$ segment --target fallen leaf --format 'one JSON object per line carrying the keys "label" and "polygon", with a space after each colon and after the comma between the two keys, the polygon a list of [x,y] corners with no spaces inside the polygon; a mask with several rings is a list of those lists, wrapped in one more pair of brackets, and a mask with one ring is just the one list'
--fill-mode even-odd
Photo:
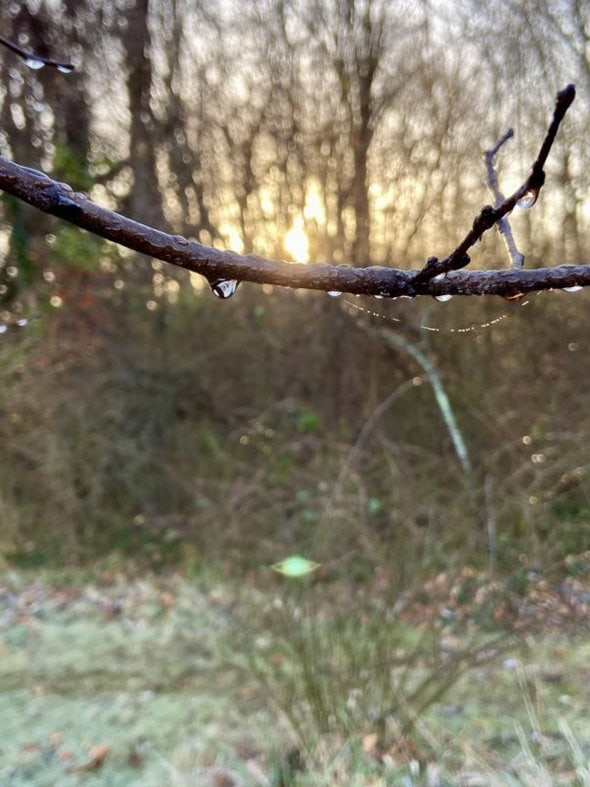
{"label": "fallen leaf", "polygon": [[131,745],[127,758],[127,762],[131,767],[138,768],[143,764],[144,757],[141,751],[137,745]]}
{"label": "fallen leaf", "polygon": [[37,751],[41,749],[41,745],[39,743],[35,742],[28,742],[24,744],[21,746],[22,751],[29,752]]}
{"label": "fallen leaf", "polygon": [[50,744],[52,748],[59,748],[61,745],[63,740],[63,736],[61,732],[55,732],[50,735]]}
{"label": "fallen leaf", "polygon": [[73,772],[83,773],[95,770],[102,766],[111,749],[110,745],[102,744],[97,744],[99,745],[92,746],[89,752],[89,760],[85,763],[73,769]]}
{"label": "fallen leaf", "polygon": [[175,596],[171,592],[167,591],[161,591],[159,595],[160,604],[166,609],[170,609],[174,607],[176,602]]}
{"label": "fallen leaf", "polygon": [[375,733],[371,733],[364,736],[361,743],[362,749],[364,753],[370,755],[375,753],[376,748],[378,741],[378,735]]}

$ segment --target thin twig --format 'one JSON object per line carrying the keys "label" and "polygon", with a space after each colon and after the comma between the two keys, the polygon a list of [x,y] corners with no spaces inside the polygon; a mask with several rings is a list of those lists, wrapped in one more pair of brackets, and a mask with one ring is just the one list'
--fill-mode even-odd
{"label": "thin twig", "polygon": [[590,285],[590,265],[568,265],[530,270],[451,271],[447,276],[428,281],[416,288],[413,284],[418,271],[376,266],[361,268],[343,265],[301,264],[268,260],[254,254],[242,255],[206,246],[177,235],[172,235],[140,223],[97,205],[83,194],[76,193],[67,185],[53,180],[43,173],[0,157],[0,189],[46,213],[54,215],[94,234],[140,253],[200,274],[213,283],[221,279],[264,283],[295,288],[389,297],[428,295],[498,295],[508,298],[533,291]]}
{"label": "thin twig", "polygon": [[0,45],[4,46],[30,64],[33,63],[41,63],[45,65],[53,67],[63,72],[68,73],[74,70],[75,66],[71,62],[54,60],[54,59],[44,57],[36,53],[24,49],[8,39],[0,35]]}
{"label": "thin twig", "polygon": [[553,116],[537,157],[532,166],[528,178],[515,192],[496,207],[486,205],[475,219],[471,228],[463,240],[451,254],[442,260],[432,256],[412,281],[414,285],[422,285],[436,276],[465,267],[470,261],[468,250],[492,227],[503,217],[511,212],[520,200],[527,199],[530,207],[536,201],[545,179],[544,166],[556,136],[559,127],[567,111],[575,98],[575,86],[570,84],[557,94]]}
{"label": "thin twig", "polygon": [[[495,207],[498,208],[505,198],[500,189],[494,162],[494,158],[506,141],[514,136],[513,129],[509,129],[498,141],[495,146],[485,153],[485,157],[488,185],[494,197],[495,203]],[[524,261],[524,256],[518,249],[514,240],[508,218],[509,217],[505,216],[497,221],[497,228],[500,235],[505,244],[512,263],[512,267],[519,269],[523,267]]]}

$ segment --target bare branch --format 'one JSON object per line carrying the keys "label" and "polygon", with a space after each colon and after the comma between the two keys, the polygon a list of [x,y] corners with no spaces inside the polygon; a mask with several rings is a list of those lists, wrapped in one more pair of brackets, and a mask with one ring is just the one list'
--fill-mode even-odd
{"label": "bare branch", "polygon": [[70,73],[76,68],[71,62],[54,60],[24,49],[2,36],[0,36],[0,44],[7,48],[14,53],[21,57],[29,67],[37,70],[45,66],[49,66],[55,68],[63,73]]}
{"label": "bare branch", "polygon": [[489,205],[484,206],[474,221],[472,227],[463,240],[449,256],[442,260],[435,257],[430,257],[425,266],[416,276],[413,283],[417,285],[423,284],[438,275],[465,267],[470,261],[468,250],[492,227],[503,217],[510,213],[519,202],[527,207],[531,207],[537,200],[545,179],[544,166],[556,136],[559,126],[575,97],[575,86],[570,84],[557,94],[555,107],[552,119],[536,159],[533,164],[527,180],[510,196],[495,208]]}
{"label": "bare branch", "polygon": [[[514,134],[513,129],[509,129],[498,141],[495,146],[485,153],[485,158],[488,182],[488,185],[494,197],[496,209],[503,202],[505,198],[500,189],[494,163],[494,158],[501,148]],[[522,268],[524,264],[524,256],[518,249],[514,240],[508,218],[505,216],[497,221],[497,229],[504,242],[511,260],[513,268]]]}
{"label": "bare branch", "polygon": [[214,286],[218,287],[220,280],[248,281],[297,288],[387,297],[427,295],[498,295],[509,298],[533,291],[584,286],[590,286],[590,265],[570,265],[532,270],[453,271],[446,276],[424,282],[418,288],[414,284],[418,271],[375,266],[363,268],[331,265],[321,263],[308,265],[268,260],[253,254],[242,256],[232,252],[211,248],[177,235],[171,235],[140,223],[97,205],[82,194],[73,192],[70,186],[54,181],[43,173],[0,157],[0,189],[49,214],[54,215],[94,234],[143,254],[203,275]]}

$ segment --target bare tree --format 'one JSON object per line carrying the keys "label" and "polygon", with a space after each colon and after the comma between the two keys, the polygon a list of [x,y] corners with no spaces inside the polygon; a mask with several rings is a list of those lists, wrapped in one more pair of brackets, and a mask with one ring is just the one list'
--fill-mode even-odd
{"label": "bare tree", "polygon": [[[351,0],[343,4],[315,3],[296,25],[292,17],[297,4],[279,3],[270,34],[275,51],[290,63],[269,86],[254,91],[250,82],[242,87],[247,112],[239,127],[233,123],[234,106],[204,124],[203,103],[199,104],[202,138],[212,147],[202,155],[213,160],[222,141],[222,164],[231,170],[245,250],[253,249],[253,239],[248,238],[253,202],[259,200],[264,175],[259,166],[270,140],[287,148],[283,177],[290,175],[289,159],[297,156],[302,170],[310,162],[323,173],[321,156],[309,157],[310,142],[325,142],[339,170],[335,179],[335,216],[339,232],[347,236],[346,209],[352,207],[351,266],[297,265],[266,260],[252,253],[244,257],[167,234],[108,211],[39,172],[3,159],[0,163],[0,185],[7,193],[105,238],[206,276],[217,294],[230,295],[239,280],[385,297],[464,294],[496,294],[513,297],[532,290],[587,285],[589,278],[585,265],[532,270],[465,271],[473,245],[518,205],[535,200],[544,180],[544,165],[561,122],[575,95],[572,85],[559,92],[554,117],[529,174],[520,187],[495,207],[485,205],[456,249],[442,259],[431,257],[421,270],[358,266],[371,263],[371,154],[381,123],[385,132],[392,127],[393,102],[414,78],[408,70],[393,78],[393,64],[403,63],[415,49],[415,36],[419,34],[427,52],[431,39],[427,15],[418,13],[400,32],[385,3],[358,4]],[[148,5],[136,4],[125,18],[123,41],[130,82],[130,159],[136,184],[122,204],[135,205],[132,212],[162,226],[159,147],[152,132],[154,125],[168,125],[183,150],[187,139],[183,91],[177,88],[180,57],[169,58],[164,82],[174,93],[159,115],[154,93],[156,76],[147,55],[152,49]],[[308,64],[328,64],[339,90],[338,124],[306,128],[306,108],[318,107],[301,82],[302,64],[293,56],[297,35]],[[191,167],[192,175],[183,179],[184,214],[188,209],[187,194],[196,199],[201,227],[211,234],[217,226],[196,167],[204,168],[193,147],[174,164],[174,171],[181,171],[183,162]],[[416,95],[440,95],[440,87],[425,61],[419,79],[425,88]],[[300,173],[296,206],[305,207],[306,175]],[[447,134],[450,121],[441,108],[438,142]],[[388,148],[382,140],[375,155],[385,161]],[[425,181],[420,192],[424,201],[430,183]],[[322,81],[312,77],[312,95]],[[416,215],[417,222],[426,210],[423,201]],[[180,34],[178,16],[171,36]],[[179,154],[168,147],[169,161]],[[395,137],[403,141],[407,126]],[[437,146],[430,140],[428,157]],[[327,204],[331,196],[327,190],[323,197]],[[294,200],[291,196],[286,207],[291,210]],[[265,221],[259,208],[257,221]]]}

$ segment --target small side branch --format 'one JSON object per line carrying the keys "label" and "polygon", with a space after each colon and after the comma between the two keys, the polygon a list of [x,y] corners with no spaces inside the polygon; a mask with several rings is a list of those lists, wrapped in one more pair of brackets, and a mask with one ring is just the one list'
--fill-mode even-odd
{"label": "small side branch", "polygon": [[[500,149],[514,134],[513,129],[509,129],[498,141],[494,147],[485,152],[485,157],[488,185],[494,197],[495,205],[496,209],[501,205],[505,198],[500,189],[494,163],[494,159]],[[497,227],[498,231],[506,247],[514,268],[522,268],[524,264],[524,256],[518,249],[514,240],[508,217],[505,216],[498,220]]]}
{"label": "small side branch", "polygon": [[486,205],[475,219],[471,228],[463,240],[449,256],[442,260],[432,256],[413,281],[414,285],[419,286],[439,275],[465,267],[470,262],[469,249],[482,238],[483,234],[494,226],[498,221],[511,212],[520,200],[527,201],[527,208],[535,204],[545,179],[544,166],[556,136],[559,127],[575,97],[575,86],[570,84],[557,94],[553,116],[537,157],[532,166],[527,180],[512,194],[496,207]]}
{"label": "small side branch", "polygon": [[46,65],[57,69],[63,73],[70,73],[76,68],[71,62],[58,60],[47,58],[28,50],[24,49],[8,39],[0,35],[0,45],[2,45],[23,59],[28,66],[34,69],[39,69]]}

